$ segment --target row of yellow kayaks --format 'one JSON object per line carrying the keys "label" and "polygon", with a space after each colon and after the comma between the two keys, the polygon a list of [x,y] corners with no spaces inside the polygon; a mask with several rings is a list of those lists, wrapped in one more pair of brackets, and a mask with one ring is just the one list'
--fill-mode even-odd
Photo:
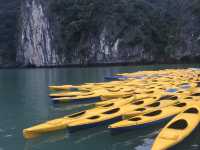
{"label": "row of yellow kayaks", "polygon": [[[72,132],[73,131],[84,128],[92,127],[103,124],[109,124],[117,121],[122,120],[123,116],[125,117],[123,118],[130,118],[134,116],[137,116],[146,112],[150,112],[154,110],[172,105],[176,103],[180,103],[178,100],[182,98],[187,98],[183,101],[186,101],[186,105],[194,101],[195,97],[188,96],[184,96],[188,94],[184,93],[180,93],[182,94],[167,95],[163,96],[154,96],[147,98],[143,98],[139,100],[135,99],[131,97],[130,98],[118,99],[102,102],[96,103],[95,105],[96,107],[92,109],[83,111],[57,119],[40,124],[24,130],[23,133],[25,138],[33,138],[45,133],[62,129],[67,128]],[[177,111],[178,109],[180,107],[177,107]]]}
{"label": "row of yellow kayaks", "polygon": [[[130,78],[131,84],[134,85],[134,83],[138,83],[141,81],[147,81],[152,82],[150,81],[156,82],[156,79],[160,79],[157,81],[162,82],[164,82],[172,80],[178,81],[179,80],[185,80],[185,79],[189,80],[193,79],[192,80],[198,79],[199,70],[193,69],[164,69],[166,70],[152,71],[142,71],[131,73],[127,73],[117,74],[118,76],[133,77],[139,77],[139,76],[144,77],[146,77],[141,80],[140,78],[139,79],[135,78]],[[87,83],[80,85],[67,85],[53,86],[49,86],[49,89],[53,91],[68,91],[72,90],[72,91],[76,90],[80,90],[80,91],[84,90],[88,90],[106,88],[112,88],[121,85],[121,83],[126,84],[130,83],[127,79],[124,81],[114,81],[110,82],[94,83]]]}
{"label": "row of yellow kayaks", "polygon": [[184,69],[180,70],[170,69],[171,70],[151,71],[147,71],[132,73],[119,74],[116,76],[126,76],[120,81],[115,81],[99,83],[88,83],[80,85],[71,85],[49,86],[49,90],[56,91],[48,95],[52,98],[54,102],[92,102],[94,107],[94,108],[82,111],[56,119],[39,124],[23,130],[23,134],[26,139],[31,139],[46,133],[64,129],[68,129],[69,132],[73,132],[82,129],[94,127],[102,125],[108,125],[108,129],[113,133],[132,130],[140,128],[149,127],[152,125],[167,121],[172,118],[173,118],[161,131],[154,143],[151,150],[165,150],[183,141],[197,126],[200,120],[200,87],[199,80],[200,75],[200,71],[193,69]]}
{"label": "row of yellow kayaks", "polygon": [[[159,90],[165,91],[169,89],[196,87],[196,85],[200,83],[198,82],[199,78],[197,71],[189,69],[184,69],[186,70],[173,70],[151,71],[147,71],[125,74],[127,76],[131,76],[135,74],[135,76],[146,76],[146,78],[142,79],[129,79],[121,81],[115,81],[99,83],[90,83],[79,85],[69,85],[53,86],[49,86],[50,91],[51,90],[56,90],[61,92],[53,92],[48,95],[52,98],[53,102],[89,102],[94,102],[116,98],[132,95],[134,95],[134,93],[139,93],[143,94],[143,92],[149,90],[149,92]],[[75,91],[71,89],[76,89]]]}
{"label": "row of yellow kayaks", "polygon": [[[118,87],[118,89],[113,90],[103,89],[99,90],[95,90],[91,92],[67,92],[52,94],[50,94],[50,97],[53,97],[53,102],[75,102],[73,103],[79,102],[77,103],[84,102],[94,102],[108,100],[115,98],[132,96],[138,97],[136,98],[142,97],[146,94],[147,95],[149,94],[163,92],[161,93],[167,92],[168,89],[174,89],[178,88],[171,83],[171,84],[168,83],[164,84],[158,83],[160,84],[143,85],[139,85],[141,86],[139,89],[138,85],[135,89],[131,86],[124,86]],[[185,83],[179,84],[179,89],[183,87],[185,85],[185,87],[188,86],[187,88],[192,88],[196,87],[198,83],[196,82],[190,84],[183,84]]]}

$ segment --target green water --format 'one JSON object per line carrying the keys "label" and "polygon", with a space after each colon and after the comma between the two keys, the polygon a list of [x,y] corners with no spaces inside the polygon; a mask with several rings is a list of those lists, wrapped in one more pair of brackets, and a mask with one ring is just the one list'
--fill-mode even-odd
{"label": "green water", "polygon": [[[90,107],[87,105],[53,105],[48,97],[48,91],[47,86],[54,84],[77,84],[87,82],[99,82],[104,81],[104,76],[109,76],[121,72],[131,72],[141,70],[154,70],[162,68],[187,67],[198,67],[198,65],[194,66],[159,66],[121,67],[76,68],[41,69],[7,69],[0,70],[0,150],[75,150],[146,150],[150,149],[152,143],[158,131],[163,125],[160,125],[144,129],[132,131],[122,134],[114,136],[110,135],[108,130],[104,127],[93,128],[70,134],[66,130],[49,134],[33,140],[28,141],[23,139],[22,133],[22,129],[33,125],[34,124],[58,117]],[[200,149],[200,140],[198,134],[192,136],[192,140],[184,145],[181,149]]]}

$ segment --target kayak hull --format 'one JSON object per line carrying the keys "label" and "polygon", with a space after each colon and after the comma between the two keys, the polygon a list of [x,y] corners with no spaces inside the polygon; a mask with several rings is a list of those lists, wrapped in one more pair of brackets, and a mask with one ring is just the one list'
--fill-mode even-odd
{"label": "kayak hull", "polygon": [[196,129],[199,123],[200,119],[199,114],[200,116],[200,104],[198,103],[195,104],[187,109],[183,112],[178,115],[167,124],[161,131],[157,137],[152,147],[152,150],[163,150],[171,148],[178,144],[183,142],[184,139],[187,139],[192,132]]}
{"label": "kayak hull", "polygon": [[122,116],[117,116],[117,117],[107,120],[106,120],[99,122],[98,122],[87,124],[74,126],[70,126],[69,124],[68,129],[68,131],[71,133],[75,133],[73,132],[79,131],[83,129],[94,128],[95,127],[108,125],[114,123],[118,121],[121,121],[122,120]]}
{"label": "kayak hull", "polygon": [[87,98],[73,99],[61,99],[63,100],[56,99],[52,99],[52,101],[54,104],[59,103],[71,103],[76,104],[89,103],[93,103],[101,101],[101,97],[97,96],[99,97]]}
{"label": "kayak hull", "polygon": [[110,128],[110,132],[112,135],[117,134],[124,132],[127,132],[131,130],[140,129],[151,127],[156,125],[160,125],[167,122],[168,121],[174,117],[175,115],[165,118],[163,118],[163,119],[147,123],[139,125],[130,126],[114,128]]}

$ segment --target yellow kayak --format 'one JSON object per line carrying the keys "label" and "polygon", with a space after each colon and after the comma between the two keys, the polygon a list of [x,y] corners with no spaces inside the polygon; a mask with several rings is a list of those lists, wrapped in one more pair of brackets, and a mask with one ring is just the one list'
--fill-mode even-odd
{"label": "yellow kayak", "polygon": [[180,101],[174,100],[164,100],[160,101],[156,101],[150,104],[143,107],[138,108],[132,111],[128,112],[124,114],[123,115],[123,119],[129,119],[135,116],[149,112],[151,112],[158,109],[159,108],[167,107],[168,106],[173,105],[179,102]]}
{"label": "yellow kayak", "polygon": [[42,134],[50,132],[67,128],[67,125],[71,122],[75,121],[81,118],[85,118],[95,115],[93,114],[98,114],[105,111],[109,110],[110,107],[112,107],[112,106],[108,107],[110,106],[105,107],[103,105],[100,107],[98,107],[87,110],[82,111],[69,115],[56,119],[45,122],[23,130],[23,134],[26,139],[31,139],[40,136]]}
{"label": "yellow kayak", "polygon": [[121,106],[122,106],[131,102],[136,101],[138,101],[136,99],[131,96],[123,98],[121,98],[114,99],[98,102],[94,103],[94,106],[97,107],[101,107],[114,106],[118,106],[116,105]]}
{"label": "yellow kayak", "polygon": [[[117,103],[114,103],[114,105],[107,104],[109,103],[102,104],[95,108],[79,112],[56,119],[39,124],[29,128],[23,130],[23,134],[26,139],[29,139],[34,138],[41,135],[42,134],[50,132],[67,128],[68,124],[79,119],[87,118],[96,115],[94,114],[99,114],[103,112],[105,112],[111,109],[111,108],[115,108],[122,105],[126,105],[126,103],[124,102],[131,103],[132,99],[131,98],[127,98],[126,101],[121,101]],[[147,98],[149,99],[139,100],[133,103],[133,105],[138,106],[142,106],[151,103],[156,100],[153,98]]]}
{"label": "yellow kayak", "polygon": [[191,105],[193,101],[186,101],[184,102],[180,102],[179,104],[175,104],[175,105],[162,108],[155,110],[151,112],[146,113],[135,117],[133,117],[129,119],[118,122],[113,124],[108,127],[111,131],[111,132],[115,132],[124,131],[137,128],[141,128],[147,126],[155,124],[159,122],[165,121],[170,118],[174,116],[184,110],[186,107]]}
{"label": "yellow kayak", "polygon": [[[68,124],[68,128],[70,132],[71,132],[85,128],[98,126],[99,125],[103,125],[112,123],[117,121],[122,120],[122,115],[126,113],[140,108],[144,106],[153,106],[158,104],[157,103],[153,103],[157,100],[153,98],[147,98],[149,99],[139,100],[122,106],[116,107],[112,107],[108,110],[105,111],[98,114],[93,114],[95,115],[86,118],[80,119],[79,119],[76,121]],[[174,104],[177,102],[173,100],[169,100],[167,101],[163,101],[159,102],[158,106],[162,107]],[[140,112],[141,111],[137,112],[139,114]],[[155,108],[154,109],[155,111]]]}
{"label": "yellow kayak", "polygon": [[54,91],[61,90],[70,90],[68,89],[73,88],[73,85],[61,85],[59,86],[49,86],[47,87],[51,90],[56,90]]}
{"label": "yellow kayak", "polygon": [[200,119],[200,102],[196,102],[185,110],[185,111],[178,115],[169,122],[161,131],[157,137],[152,147],[152,150],[165,150],[170,148],[176,145],[181,142],[192,133],[193,130],[198,126]]}
{"label": "yellow kayak", "polygon": [[83,92],[67,92],[57,93],[49,94],[49,97],[53,98],[64,97],[74,97],[82,95],[90,95],[95,93],[93,92],[83,91],[85,92],[81,91]]}
{"label": "yellow kayak", "polygon": [[[89,92],[83,92],[80,94],[77,92],[74,94],[78,94],[80,95],[73,95],[70,93],[71,94],[65,93],[67,94],[60,93],[58,94],[54,94],[54,96],[59,96],[57,97],[52,99],[54,103],[55,102],[79,102],[77,103],[82,102],[95,102],[101,100],[106,100],[123,97],[129,97],[135,94],[132,93],[134,92],[120,92],[122,91],[116,92],[110,92],[106,90],[95,90],[97,91]],[[51,95],[52,97],[52,94]]]}
{"label": "yellow kayak", "polygon": [[97,93],[89,93],[87,94],[83,94],[78,96],[64,97],[53,98],[52,100],[54,103],[61,102],[70,103],[70,102],[74,103],[78,102],[76,103],[87,102],[95,102],[101,100],[101,98],[99,94]]}

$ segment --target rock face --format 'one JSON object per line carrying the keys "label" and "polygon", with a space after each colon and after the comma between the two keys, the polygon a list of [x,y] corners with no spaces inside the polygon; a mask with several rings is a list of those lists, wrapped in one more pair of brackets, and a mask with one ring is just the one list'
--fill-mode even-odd
{"label": "rock face", "polygon": [[55,1],[52,1],[53,7],[51,10],[57,17],[57,21],[60,25],[58,37],[63,37],[55,43],[59,44],[59,50],[65,58],[64,63],[69,64],[82,64],[105,63],[122,63],[126,62],[137,63],[162,63],[191,62],[199,62],[200,54],[199,47],[200,45],[199,40],[200,28],[198,27],[200,24],[199,16],[200,4],[197,0],[165,0],[161,1],[157,0],[114,0],[110,1],[100,0],[91,0],[83,1],[79,0],[75,1],[69,0],[59,0]]}
{"label": "rock face", "polygon": [[17,42],[17,28],[19,12],[19,0],[1,0],[0,3],[0,21],[1,19],[0,26],[0,66],[5,66],[14,65],[15,63],[16,52]]}
{"label": "rock face", "polygon": [[47,66],[77,64],[84,65],[102,63],[166,63],[189,62],[200,62],[200,0],[109,0],[20,0],[2,0],[0,3],[0,19],[4,21],[0,25],[0,67],[10,63],[22,66]]}
{"label": "rock face", "polygon": [[17,62],[21,64],[22,65],[26,65],[43,66],[54,65],[56,64],[58,59],[56,54],[55,49],[52,48],[52,35],[48,20],[46,13],[45,8],[41,2],[40,0],[24,0],[21,5],[21,14],[20,23],[21,29],[19,35],[19,48],[17,52]]}

